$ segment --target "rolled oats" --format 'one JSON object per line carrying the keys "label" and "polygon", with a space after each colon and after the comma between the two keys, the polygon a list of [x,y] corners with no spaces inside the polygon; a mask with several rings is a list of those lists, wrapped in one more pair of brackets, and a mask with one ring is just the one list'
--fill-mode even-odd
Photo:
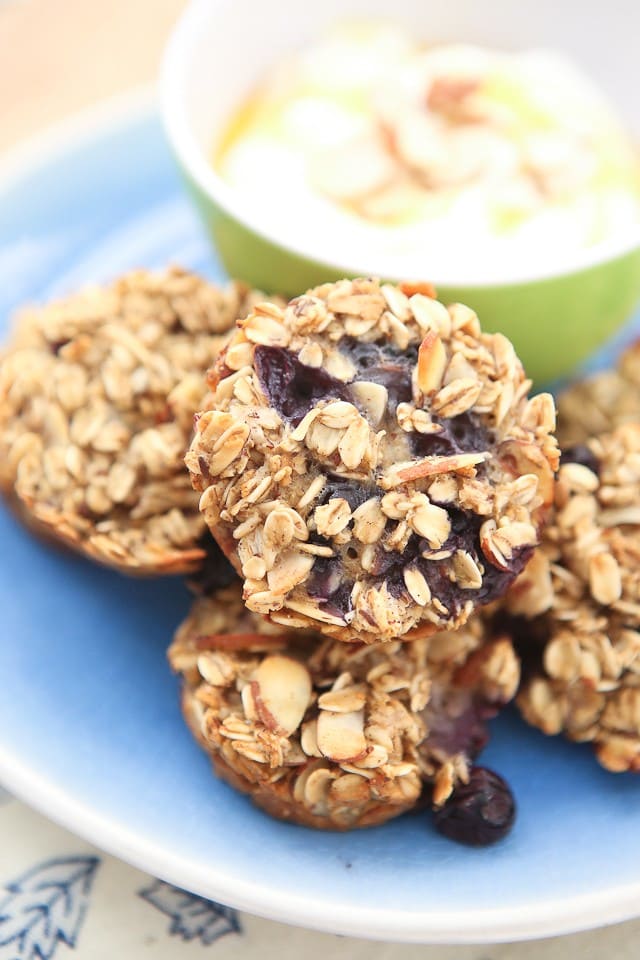
{"label": "rolled oats", "polygon": [[520,667],[507,637],[488,640],[484,625],[477,616],[455,633],[442,632],[410,643],[345,644],[306,630],[279,626],[245,609],[237,582],[211,597],[200,597],[178,630],[168,655],[172,668],[183,677],[183,712],[194,734],[210,755],[217,772],[274,816],[321,828],[347,829],[378,824],[415,806],[425,785],[435,805],[443,803],[458,783],[467,781],[470,763],[487,740],[486,719],[516,694]]}
{"label": "rolled oats", "polygon": [[[182,462],[191,435],[193,414],[203,406],[205,372],[217,356],[225,335],[239,314],[249,312],[257,297],[237,284],[222,290],[187,272],[176,268],[157,274],[140,271],[127,274],[108,287],[94,288],[42,308],[26,310],[17,318],[11,341],[0,361],[0,485],[31,524],[99,561],[131,573],[183,572],[196,568],[204,556],[198,541],[205,528]],[[247,439],[240,425],[229,423],[225,433],[212,438],[212,458],[216,469],[227,469]]]}
{"label": "rolled oats", "polygon": [[[209,408],[200,415],[186,461],[208,526],[233,564],[244,576],[247,607],[284,624],[290,618],[342,640],[370,642],[415,636],[463,624],[475,607],[499,596],[524,565],[538,539],[538,527],[552,495],[557,458],[553,401],[546,395],[527,400],[529,385],[511,344],[501,335],[482,334],[474,311],[458,304],[445,309],[426,288],[396,287],[363,279],[327,284],[291,301],[286,307],[261,305],[239,324],[211,374]],[[294,508],[307,533],[275,543],[268,535],[269,513]],[[258,480],[265,485],[262,501],[248,495],[248,487]]]}
{"label": "rolled oats", "polygon": [[640,340],[630,346],[621,354],[616,369],[608,369],[572,385],[558,396],[558,438],[564,448],[583,443],[591,437],[610,431],[627,422],[640,422]]}
{"label": "rolled oats", "polygon": [[[640,700],[640,522],[636,506],[640,498],[640,424],[627,423],[610,432],[587,440],[584,446],[568,449],[559,471],[551,520],[543,535],[542,546],[508,593],[504,603],[508,611],[531,622],[517,627],[524,655],[533,663],[517,701],[524,718],[550,735],[562,732],[572,740],[592,742],[598,759],[608,770],[640,770],[640,730],[638,726],[638,704]],[[613,500],[618,505],[612,513],[608,506]]]}

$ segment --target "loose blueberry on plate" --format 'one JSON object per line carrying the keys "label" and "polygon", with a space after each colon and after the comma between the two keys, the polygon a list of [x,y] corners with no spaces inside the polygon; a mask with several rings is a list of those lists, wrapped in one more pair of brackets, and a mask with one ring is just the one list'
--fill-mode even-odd
{"label": "loose blueberry on plate", "polygon": [[471,769],[468,783],[459,784],[445,803],[434,812],[434,822],[437,830],[446,837],[457,842],[472,846],[487,846],[499,841],[509,833],[515,820],[516,808],[514,798],[508,785],[497,773],[480,766],[476,766]]}

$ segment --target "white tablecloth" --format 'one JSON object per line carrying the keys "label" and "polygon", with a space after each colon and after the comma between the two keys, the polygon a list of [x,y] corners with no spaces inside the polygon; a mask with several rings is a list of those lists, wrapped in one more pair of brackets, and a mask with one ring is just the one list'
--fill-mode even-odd
{"label": "white tablecloth", "polygon": [[205,954],[216,960],[415,960],[583,960],[638,960],[640,953],[640,920],[593,932],[516,945],[466,947],[420,946],[373,943],[298,929],[240,913],[174,888],[105,854],[52,823],[0,790],[0,960],[180,960]]}

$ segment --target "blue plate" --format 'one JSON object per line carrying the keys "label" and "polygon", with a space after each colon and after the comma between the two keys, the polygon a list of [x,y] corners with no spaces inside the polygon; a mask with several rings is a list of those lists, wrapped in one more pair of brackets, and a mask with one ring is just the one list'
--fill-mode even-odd
{"label": "blue plate", "polygon": [[[183,726],[178,707],[177,685],[165,662],[165,650],[190,601],[178,580],[138,583],[32,540],[7,511],[0,512],[0,606],[4,627],[0,644],[0,777],[10,789],[57,821],[135,865],[194,892],[278,920],[361,937],[430,942],[467,942],[509,940],[570,932],[640,914],[640,779],[601,771],[586,748],[544,738],[511,715],[497,721],[484,761],[505,775],[515,790],[520,812],[512,836],[494,848],[475,850],[458,847],[435,834],[426,815],[412,815],[380,828],[344,835],[320,833],[272,821],[211,775],[208,762]],[[174,260],[219,278],[220,271],[183,195],[157,119],[148,106],[128,104],[99,112],[18,154],[0,178],[0,316],[4,324],[11,309],[24,299],[40,300],[134,266],[159,266]]]}

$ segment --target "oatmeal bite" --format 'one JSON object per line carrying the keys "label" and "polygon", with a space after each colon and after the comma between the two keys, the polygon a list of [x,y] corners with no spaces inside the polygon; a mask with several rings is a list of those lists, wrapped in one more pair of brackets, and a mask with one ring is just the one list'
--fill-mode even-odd
{"label": "oatmeal bite", "polygon": [[196,568],[204,554],[197,541],[205,529],[182,459],[191,437],[193,413],[203,404],[203,380],[237,314],[248,311],[254,295],[235,283],[221,290],[195,275],[176,268],[157,274],[140,271],[129,273],[107,287],[96,287],[43,307],[25,310],[17,317],[10,341],[0,359],[0,486],[30,527],[68,544],[95,560],[134,574],[175,573]]}
{"label": "oatmeal bite", "polygon": [[323,285],[282,307],[262,303],[240,321],[210,375],[211,398],[196,424],[194,439],[186,459],[209,528],[244,580],[244,595],[248,608],[286,626],[310,627],[345,641],[371,642],[423,635],[462,625],[476,607],[500,596],[525,564],[538,540],[538,528],[551,497],[557,458],[554,403],[547,393],[527,399],[530,384],[510,343],[502,334],[482,334],[475,312],[457,303],[445,309],[427,285],[382,285],[376,280],[362,279]]}
{"label": "oatmeal bite", "polygon": [[565,454],[559,472],[552,518],[543,535],[543,544],[505,599],[509,612],[524,619],[513,628],[527,666],[525,682],[517,700],[525,720],[549,734],[563,733],[572,740],[592,742],[599,762],[610,771],[640,770],[640,424],[627,424],[608,434],[593,438]]}
{"label": "oatmeal bite", "polygon": [[456,633],[442,633],[407,644],[349,645],[304,630],[283,628],[245,609],[239,585],[231,586],[208,598],[200,597],[179,629],[168,654],[171,666],[183,679],[182,701],[185,717],[195,737],[209,754],[219,775],[275,817],[318,828],[347,829],[376,825],[415,807],[426,783],[427,799],[439,810],[470,777],[470,763],[487,741],[486,720],[516,693],[520,668],[508,638],[486,642],[484,625],[476,618]]}
{"label": "oatmeal bite", "polygon": [[582,443],[589,438],[605,432],[609,432],[622,424],[630,422],[640,422],[640,341],[635,341],[621,355],[615,369],[607,369],[572,385],[558,396],[558,438],[563,447]]}

